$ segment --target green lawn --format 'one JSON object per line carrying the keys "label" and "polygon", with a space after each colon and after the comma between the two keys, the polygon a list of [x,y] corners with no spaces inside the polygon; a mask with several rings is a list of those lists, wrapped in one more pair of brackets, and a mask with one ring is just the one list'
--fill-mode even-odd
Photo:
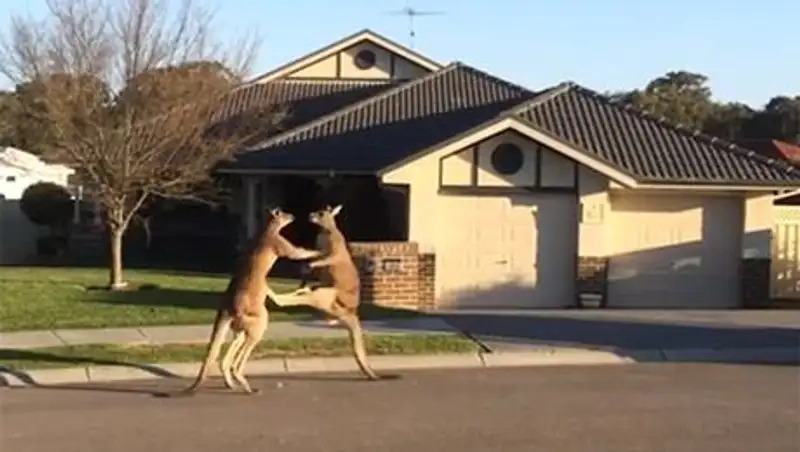
{"label": "green lawn", "polygon": [[[176,344],[160,346],[139,345],[135,346],[107,345],[89,345],[21,350],[7,349],[0,349],[0,366],[15,369],[51,368],[85,365],[127,365],[141,363],[186,362],[197,362],[204,358],[206,344],[189,345]],[[403,355],[472,352],[479,350],[474,342],[455,334],[410,335],[364,335],[369,355],[399,354]],[[263,340],[255,350],[251,359],[285,356],[350,356],[349,340],[345,338],[297,338],[299,339]]]}
{"label": "green lawn", "polygon": [[[212,323],[218,298],[228,283],[227,275],[190,274],[151,270],[126,270],[125,279],[139,289],[122,292],[109,292],[100,288],[107,283],[107,269],[97,268],[20,267],[0,267],[0,331],[166,325]],[[270,303],[271,321],[304,320],[322,317],[319,313],[309,308],[279,309]],[[364,304],[361,311],[362,319],[420,315],[411,311],[390,309]],[[272,288],[279,293],[289,291],[297,287],[297,280],[271,279]]]}

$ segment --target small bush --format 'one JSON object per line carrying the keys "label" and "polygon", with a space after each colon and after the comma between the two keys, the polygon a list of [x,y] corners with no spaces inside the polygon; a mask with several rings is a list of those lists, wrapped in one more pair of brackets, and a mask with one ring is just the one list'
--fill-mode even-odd
{"label": "small bush", "polygon": [[70,221],[72,215],[73,205],[70,194],[64,187],[54,183],[46,182],[40,182],[30,186],[23,192],[20,204],[20,208],[29,220],[35,224],[42,226],[48,226],[53,227],[64,224]]}

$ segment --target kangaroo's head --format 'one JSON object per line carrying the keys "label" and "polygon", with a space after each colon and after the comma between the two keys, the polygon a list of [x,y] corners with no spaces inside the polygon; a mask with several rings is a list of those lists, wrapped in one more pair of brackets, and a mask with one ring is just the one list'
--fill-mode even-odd
{"label": "kangaroo's head", "polygon": [[273,231],[279,231],[294,221],[295,217],[290,213],[282,211],[280,207],[276,207],[269,210],[269,217],[266,228]]}
{"label": "kangaroo's head", "polygon": [[341,204],[334,207],[329,206],[329,205],[322,209],[313,212],[309,214],[309,221],[328,231],[337,229],[335,218],[337,214],[341,211],[342,206]]}

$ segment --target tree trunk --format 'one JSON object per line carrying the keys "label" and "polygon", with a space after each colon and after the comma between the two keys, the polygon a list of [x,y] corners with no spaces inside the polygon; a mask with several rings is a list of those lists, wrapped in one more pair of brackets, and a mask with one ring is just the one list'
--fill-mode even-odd
{"label": "tree trunk", "polygon": [[110,238],[110,265],[109,286],[111,290],[119,290],[125,288],[127,284],[123,279],[123,270],[122,253],[123,235],[124,231],[123,228],[116,227],[109,230]]}

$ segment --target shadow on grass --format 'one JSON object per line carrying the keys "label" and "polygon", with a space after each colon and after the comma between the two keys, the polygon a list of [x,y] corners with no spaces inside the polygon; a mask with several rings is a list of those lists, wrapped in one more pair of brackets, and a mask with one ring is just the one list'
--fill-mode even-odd
{"label": "shadow on grass", "polygon": [[[212,310],[217,309],[222,295],[222,291],[211,291],[165,288],[152,284],[142,284],[123,291],[110,291],[103,287],[97,286],[87,287],[87,300],[92,302],[108,304],[154,307],[173,307],[189,309]],[[324,314],[314,308],[301,306],[291,307],[280,307],[269,300],[266,305],[271,314],[271,320],[288,320],[303,321],[323,318]],[[390,318],[408,318],[424,316],[421,312],[405,309],[385,307],[368,303],[362,303],[359,308],[359,314],[362,320],[378,320]]]}
{"label": "shadow on grass", "polygon": [[[227,278],[236,269],[236,262],[234,258],[219,260],[198,259],[194,260],[161,260],[139,259],[126,253],[125,271],[133,271],[139,273],[150,273],[164,275],[210,277],[220,277]],[[40,257],[20,263],[5,264],[9,267],[53,268],[94,270],[107,272],[109,267],[108,261],[104,258],[99,260],[71,259],[67,256],[63,257],[44,258]],[[277,261],[270,274],[272,278],[287,279],[298,279],[302,276],[299,267],[295,262]]]}
{"label": "shadow on grass", "polygon": [[[216,262],[157,262],[151,261],[143,262],[131,259],[126,254],[126,263],[124,269],[140,272],[150,272],[162,274],[170,274],[186,276],[227,276],[232,268],[233,261],[220,263]],[[8,264],[9,267],[54,268],[69,268],[88,269],[107,270],[108,264],[105,259],[95,260],[86,260],[63,258],[43,258],[39,257],[19,264]]]}
{"label": "shadow on grass", "polygon": [[93,286],[87,287],[86,297],[87,301],[107,304],[158,307],[173,307],[189,309],[214,310],[219,304],[221,292],[200,290],[167,288],[161,287],[154,284],[134,285],[127,290],[112,291],[100,286]]}

